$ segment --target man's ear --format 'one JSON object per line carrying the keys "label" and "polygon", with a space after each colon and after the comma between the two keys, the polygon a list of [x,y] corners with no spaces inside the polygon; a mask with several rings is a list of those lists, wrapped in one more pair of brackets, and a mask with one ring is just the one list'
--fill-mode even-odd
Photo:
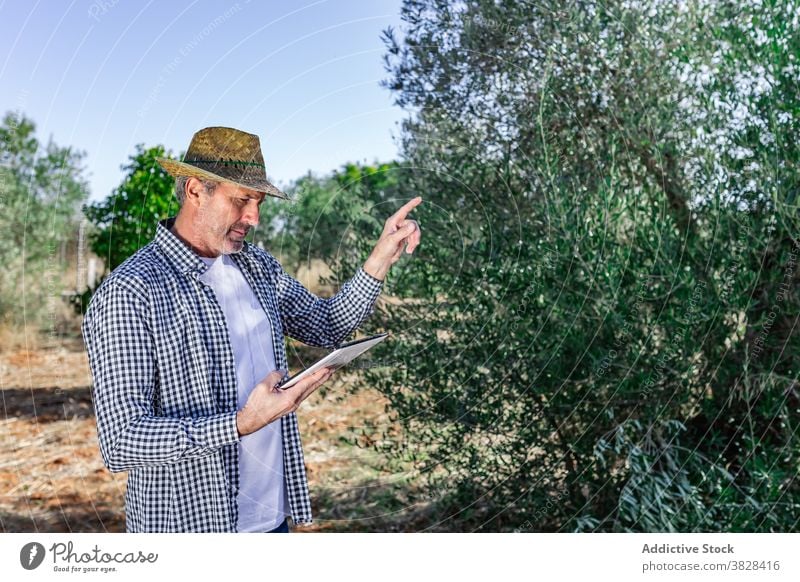
{"label": "man's ear", "polygon": [[196,207],[200,207],[200,197],[203,193],[205,188],[202,182],[198,179],[194,177],[190,177],[186,182],[185,191],[185,200]]}

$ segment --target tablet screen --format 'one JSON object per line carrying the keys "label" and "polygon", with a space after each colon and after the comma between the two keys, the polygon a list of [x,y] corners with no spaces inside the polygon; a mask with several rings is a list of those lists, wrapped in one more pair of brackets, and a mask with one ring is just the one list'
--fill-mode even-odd
{"label": "tablet screen", "polygon": [[389,333],[384,333],[373,336],[353,341],[343,345],[301,372],[291,377],[284,383],[279,386],[282,389],[288,389],[307,376],[312,374],[323,367],[338,369],[379,343],[388,337]]}

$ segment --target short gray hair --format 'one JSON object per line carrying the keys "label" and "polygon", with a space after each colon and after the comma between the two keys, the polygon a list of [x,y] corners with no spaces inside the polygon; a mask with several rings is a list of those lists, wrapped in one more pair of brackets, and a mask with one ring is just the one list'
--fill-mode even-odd
{"label": "short gray hair", "polygon": [[[190,177],[186,176],[178,176],[175,180],[175,194],[180,206],[182,206],[185,200],[185,191],[187,182]],[[219,182],[207,180],[200,180],[209,193],[212,195]]]}

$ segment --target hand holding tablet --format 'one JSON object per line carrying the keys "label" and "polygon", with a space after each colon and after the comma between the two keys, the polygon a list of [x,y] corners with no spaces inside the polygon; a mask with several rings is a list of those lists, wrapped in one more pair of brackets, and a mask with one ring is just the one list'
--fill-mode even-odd
{"label": "hand holding tablet", "polygon": [[243,407],[236,412],[236,427],[238,435],[244,437],[257,431],[269,424],[290,413],[295,412],[305,399],[331,377],[333,370],[326,368],[321,368],[315,373],[307,376],[296,385],[293,390],[283,390],[274,388],[285,374],[285,370],[275,370],[271,372],[251,390]]}

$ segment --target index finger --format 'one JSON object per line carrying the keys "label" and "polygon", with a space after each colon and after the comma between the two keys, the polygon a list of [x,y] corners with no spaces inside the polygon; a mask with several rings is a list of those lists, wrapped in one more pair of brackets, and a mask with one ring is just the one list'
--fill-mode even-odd
{"label": "index finger", "polygon": [[396,220],[400,220],[404,219],[411,210],[422,202],[422,197],[418,196],[408,202],[399,209],[392,217],[392,218]]}
{"label": "index finger", "polygon": [[316,381],[325,376],[328,372],[332,372],[332,369],[329,367],[322,367],[314,372],[303,380],[311,380]]}

